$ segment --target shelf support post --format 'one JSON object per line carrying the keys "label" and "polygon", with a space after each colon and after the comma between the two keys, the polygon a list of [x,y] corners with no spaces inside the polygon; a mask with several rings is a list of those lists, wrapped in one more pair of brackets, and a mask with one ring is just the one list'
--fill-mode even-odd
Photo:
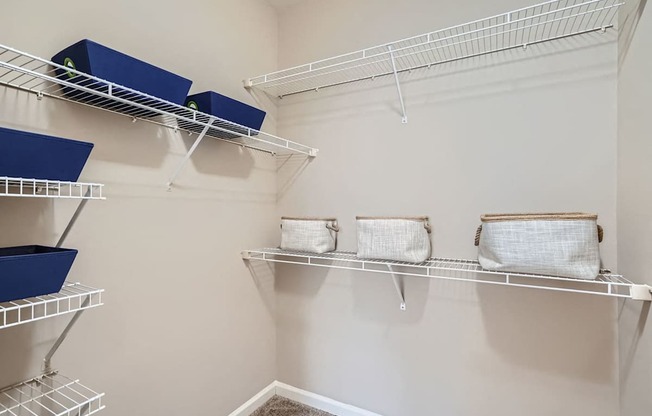
{"label": "shelf support post", "polygon": [[394,285],[400,300],[400,311],[406,311],[406,304],[405,299],[402,279],[399,280],[399,276],[396,274],[392,265],[388,265],[388,268],[391,274]]}
{"label": "shelf support post", "polygon": [[391,60],[394,75],[401,107],[402,115],[402,123],[406,124],[408,121],[403,97],[397,69],[395,59],[394,53],[391,44],[388,48]]}
{"label": "shelf support post", "polygon": [[188,161],[196,149],[207,133],[211,126],[215,120],[215,118],[211,117],[207,124],[199,135],[190,149],[180,163],[174,173],[170,178],[167,184],[168,188],[168,191],[170,191],[173,184],[185,165]]}

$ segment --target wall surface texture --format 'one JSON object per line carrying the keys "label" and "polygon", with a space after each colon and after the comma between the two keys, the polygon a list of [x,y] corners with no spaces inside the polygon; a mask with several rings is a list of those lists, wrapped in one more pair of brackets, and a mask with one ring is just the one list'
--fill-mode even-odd
{"label": "wall surface texture", "polygon": [[[616,269],[617,39],[614,31],[475,59],[401,77],[410,123],[402,125],[395,87],[390,79],[334,88],[283,99],[279,105],[278,134],[299,139],[321,149],[318,158],[308,164],[300,159],[285,164],[279,172],[279,215],[337,216],[341,222],[340,249],[356,250],[355,215],[429,215],[432,221],[434,256],[475,258],[473,238],[481,213],[583,210],[598,213],[608,236],[601,249],[605,266]],[[409,278],[405,280],[407,312],[401,312],[391,279],[378,275],[287,266],[277,268],[277,350],[280,381],[388,416],[470,415],[618,415],[617,302],[597,297]],[[410,0],[397,3],[391,0],[327,1],[309,0],[282,10],[279,15],[279,67],[288,67],[526,6],[532,2],[521,0],[482,1]]]}
{"label": "wall surface texture", "polygon": [[[433,226],[433,255],[442,257],[475,258],[473,238],[481,213],[581,210],[598,213],[607,235],[602,247],[603,265],[644,282],[650,248],[649,162],[652,149],[642,133],[649,123],[645,111],[650,98],[650,22],[632,5],[620,24],[637,28],[635,36],[594,35],[459,62],[401,77],[410,123],[401,125],[400,108],[391,78],[284,98],[277,107],[261,94],[247,95],[240,82],[244,78],[530,5],[529,0],[404,0],[345,0],[286,2],[277,12],[263,0],[112,2],[110,7],[74,0],[65,4],[8,0],[0,4],[0,43],[47,58],[78,39],[90,38],[195,80],[192,92],[214,89],[254,105],[258,101],[269,113],[264,129],[321,149],[318,158],[268,156],[211,140],[202,143],[170,193],[164,184],[193,141],[194,136],[67,103],[0,88],[0,126],[95,142],[95,148],[80,180],[106,183],[107,201],[90,201],[64,245],[81,250],[69,279],[104,288],[106,306],[86,312],[54,360],[55,368],[107,394],[105,415],[227,415],[274,379],[388,416],[550,416],[640,416],[650,407],[652,344],[641,304],[597,297],[412,278],[404,279],[407,311],[401,313],[392,282],[386,277],[354,272],[252,263],[248,270],[238,256],[241,249],[278,245],[279,215],[337,216],[342,226],[339,249],[356,250],[355,215],[429,215]],[[75,202],[1,198],[0,245],[55,244],[77,206]],[[41,360],[68,320],[62,317],[0,331],[0,387],[35,376],[41,369]]]}
{"label": "wall surface texture", "polygon": [[[649,271],[652,266],[652,236],[652,200],[651,195],[652,185],[652,144],[649,135],[652,124],[649,114],[650,103],[652,99],[652,54],[652,8],[644,1],[628,3],[628,12],[621,15],[623,29],[620,41],[620,68],[618,80],[618,225],[618,254],[620,271],[638,282],[652,285]],[[650,303],[626,302],[620,306],[619,320],[621,403],[621,416],[641,416],[649,414],[652,406],[652,334],[649,317]]]}
{"label": "wall surface texture", "polygon": [[[275,214],[276,194],[276,165],[273,157],[212,140],[203,141],[171,192],[166,191],[165,183],[196,137],[142,122],[132,124],[129,118],[49,99],[38,101],[35,96],[0,87],[0,125],[93,142],[96,146],[80,180],[105,182],[107,201],[90,201],[64,245],[81,250],[69,278],[106,289],[105,306],[85,313],[54,360],[54,367],[106,394],[107,415],[226,415],[275,379],[275,336],[273,291],[253,279],[238,254],[243,248],[274,244],[278,228]],[[121,0],[106,2],[72,0],[66,3],[10,0],[0,3],[0,43],[46,58],[81,38],[89,38],[195,80],[192,92],[214,89],[254,105],[253,99],[243,90],[241,80],[248,75],[275,70],[277,63],[277,26],[275,10],[262,0],[215,1],[205,0],[141,2]],[[27,244],[55,244],[77,205],[66,201],[1,198],[0,203],[0,247]],[[38,375],[42,358],[67,322],[65,317],[0,331],[0,387]],[[273,114],[263,129],[274,131]]]}

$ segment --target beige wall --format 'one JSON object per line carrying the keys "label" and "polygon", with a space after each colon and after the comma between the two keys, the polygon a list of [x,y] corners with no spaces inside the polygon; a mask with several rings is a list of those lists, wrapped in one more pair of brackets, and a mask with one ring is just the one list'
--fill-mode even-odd
{"label": "beige wall", "polygon": [[[625,273],[633,280],[652,285],[652,278],[649,271],[652,266],[650,255],[652,251],[652,200],[650,196],[652,146],[649,135],[651,124],[649,112],[652,95],[652,58],[650,54],[652,46],[652,9],[643,2],[634,1],[628,4],[628,12],[621,15],[623,23],[620,46],[620,68],[618,84],[618,128],[619,172],[618,179],[618,255],[621,272]],[[650,303],[627,302],[622,305],[619,319],[621,402],[621,416],[640,416],[649,414],[652,404],[651,388],[652,384],[652,337],[649,317]]]}
{"label": "beige wall", "polygon": [[[271,157],[212,140],[202,143],[172,192],[167,192],[164,184],[193,141],[188,136],[141,122],[134,124],[127,118],[48,99],[38,102],[36,97],[0,87],[0,125],[94,142],[96,147],[80,179],[106,183],[107,201],[90,201],[65,245],[81,250],[69,278],[106,289],[104,307],[85,313],[54,360],[55,368],[107,394],[105,415],[160,415],[227,414],[276,378],[273,292],[259,289],[238,255],[243,248],[273,244],[277,233],[275,160]],[[193,92],[214,89],[253,104],[252,100],[242,88],[241,80],[248,75],[274,70],[277,63],[277,25],[275,11],[262,0],[214,1],[207,0],[143,2],[122,0],[106,2],[72,0],[64,2],[8,0],[0,4],[0,42],[45,58],[85,36],[195,80]],[[0,203],[0,246],[27,244],[55,244],[76,205],[68,201],[48,201],[1,198]],[[57,318],[0,332],[0,387],[37,375],[44,355],[68,319]],[[271,116],[264,129],[275,131]]]}
{"label": "beige wall", "polygon": [[[383,276],[279,266],[275,283],[267,264],[253,264],[250,274],[238,257],[240,249],[278,244],[278,215],[337,215],[343,225],[340,248],[355,250],[355,215],[428,214],[434,225],[434,255],[473,258],[472,236],[481,213],[504,211],[581,210],[598,212],[608,234],[602,250],[605,265],[644,282],[648,247],[641,224],[649,223],[644,189],[649,146],[640,137],[645,128],[649,65],[645,18],[617,75],[617,45],[610,35],[481,58],[403,80],[410,123],[402,126],[393,83],[384,81],[284,99],[280,106],[278,134],[322,149],[311,163],[300,157],[279,160],[214,141],[204,142],[172,192],[164,190],[167,178],[193,141],[185,135],[121,117],[0,88],[0,125],[95,142],[96,147],[81,179],[106,183],[108,201],[90,201],[65,245],[81,249],[70,279],[106,288],[106,306],[86,313],[54,360],[55,367],[108,394],[106,415],[141,414],[227,414],[274,379],[390,416],[469,415],[618,415],[619,379],[622,415],[637,416],[649,408],[650,344],[640,304],[584,296],[406,278],[407,312],[400,312],[392,283]],[[194,79],[194,92],[212,88],[253,104],[239,82],[243,78],[528,5],[527,0],[470,1],[382,0],[311,0],[276,11],[258,0],[171,2],[112,2],[110,6],[75,0],[61,4],[9,0],[0,7],[0,42],[47,58],[66,45],[86,36]],[[76,206],[75,202],[0,199],[0,246],[55,243]],[[60,318],[0,331],[0,387],[38,374],[41,359],[68,320]],[[273,105],[264,130],[276,130]]]}
{"label": "beige wall", "polygon": [[[335,215],[342,222],[340,249],[355,250],[355,215],[430,215],[434,226],[434,255],[446,257],[473,258],[476,254],[472,239],[481,214],[490,212],[579,210],[597,212],[608,234],[602,250],[605,265],[616,270],[617,45],[613,33],[477,59],[433,70],[433,75],[414,74],[403,84],[410,124],[401,125],[397,96],[390,80],[284,98],[279,107],[279,134],[300,138],[321,150],[318,158],[306,166],[298,162],[279,172],[279,215]],[[470,415],[618,415],[618,360],[615,301],[595,297],[406,278],[407,312],[401,312],[390,279],[356,272],[318,270],[298,267],[281,267],[276,275],[278,375],[281,381],[389,416]],[[286,67],[528,5],[530,1],[407,1],[308,1],[281,11],[279,19],[279,66]]]}

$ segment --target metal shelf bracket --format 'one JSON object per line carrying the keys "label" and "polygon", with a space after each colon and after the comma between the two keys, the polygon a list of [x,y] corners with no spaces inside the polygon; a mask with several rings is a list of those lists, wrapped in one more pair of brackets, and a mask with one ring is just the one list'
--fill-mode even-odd
{"label": "metal shelf bracket", "polygon": [[174,182],[183,169],[185,165],[188,161],[198,146],[208,132],[210,127],[216,119],[211,117],[206,125],[195,141],[190,149],[179,164],[177,168],[167,183],[168,191],[171,191],[172,186]]}
{"label": "metal shelf bracket", "polygon": [[[57,248],[61,248],[65,240],[79,217],[89,199],[82,199],[76,210],[67,225],[56,245]],[[91,194],[91,189],[93,188],[88,188],[83,198],[88,198]]]}
{"label": "metal shelf bracket", "polygon": [[[82,304],[81,309],[77,311],[62,333],[49,351],[44,359],[44,368],[45,372],[52,372],[51,363],[52,358],[66,338],[67,338],[68,334],[91,302],[91,295],[89,294]],[[80,203],[56,245],[57,248],[60,248],[69,234],[88,201],[87,199],[83,199]],[[91,188],[89,188],[86,193],[85,197],[90,196]]]}
{"label": "metal shelf bracket", "polygon": [[392,280],[400,300],[400,311],[406,311],[406,305],[404,291],[404,284],[402,276],[396,274],[393,266],[388,264],[387,266],[391,274]]}
{"label": "metal shelf bracket", "polygon": [[388,48],[391,60],[393,72],[394,73],[395,81],[397,87],[398,95],[401,107],[402,115],[402,123],[404,124],[408,123],[408,120],[405,107],[400,83],[396,63],[394,54],[391,44]]}
{"label": "metal shelf bracket", "polygon": [[72,329],[79,319],[88,306],[91,300],[91,295],[88,295],[84,301],[82,305],[82,309],[76,312],[73,317],[59,337],[46,355],[44,359],[44,372],[49,372],[53,371],[51,366],[51,362],[54,355],[58,350],[67,337],[71,329]]}

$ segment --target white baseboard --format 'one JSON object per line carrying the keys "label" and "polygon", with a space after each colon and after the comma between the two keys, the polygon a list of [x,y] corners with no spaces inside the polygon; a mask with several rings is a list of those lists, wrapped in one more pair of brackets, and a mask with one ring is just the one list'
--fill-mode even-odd
{"label": "white baseboard", "polygon": [[332,414],[338,416],[383,416],[378,414],[313,393],[277,381],[276,380],[251,399],[234,411],[228,416],[248,416],[261,406],[274,395],[278,395],[303,404]]}
{"label": "white baseboard", "polygon": [[381,416],[381,415],[350,405],[313,393],[286,384],[276,381],[276,394],[303,404],[332,414],[338,416]]}
{"label": "white baseboard", "polygon": [[249,416],[266,402],[273,397],[276,393],[276,381],[274,381],[260,392],[250,399],[236,410],[232,412],[229,416]]}

